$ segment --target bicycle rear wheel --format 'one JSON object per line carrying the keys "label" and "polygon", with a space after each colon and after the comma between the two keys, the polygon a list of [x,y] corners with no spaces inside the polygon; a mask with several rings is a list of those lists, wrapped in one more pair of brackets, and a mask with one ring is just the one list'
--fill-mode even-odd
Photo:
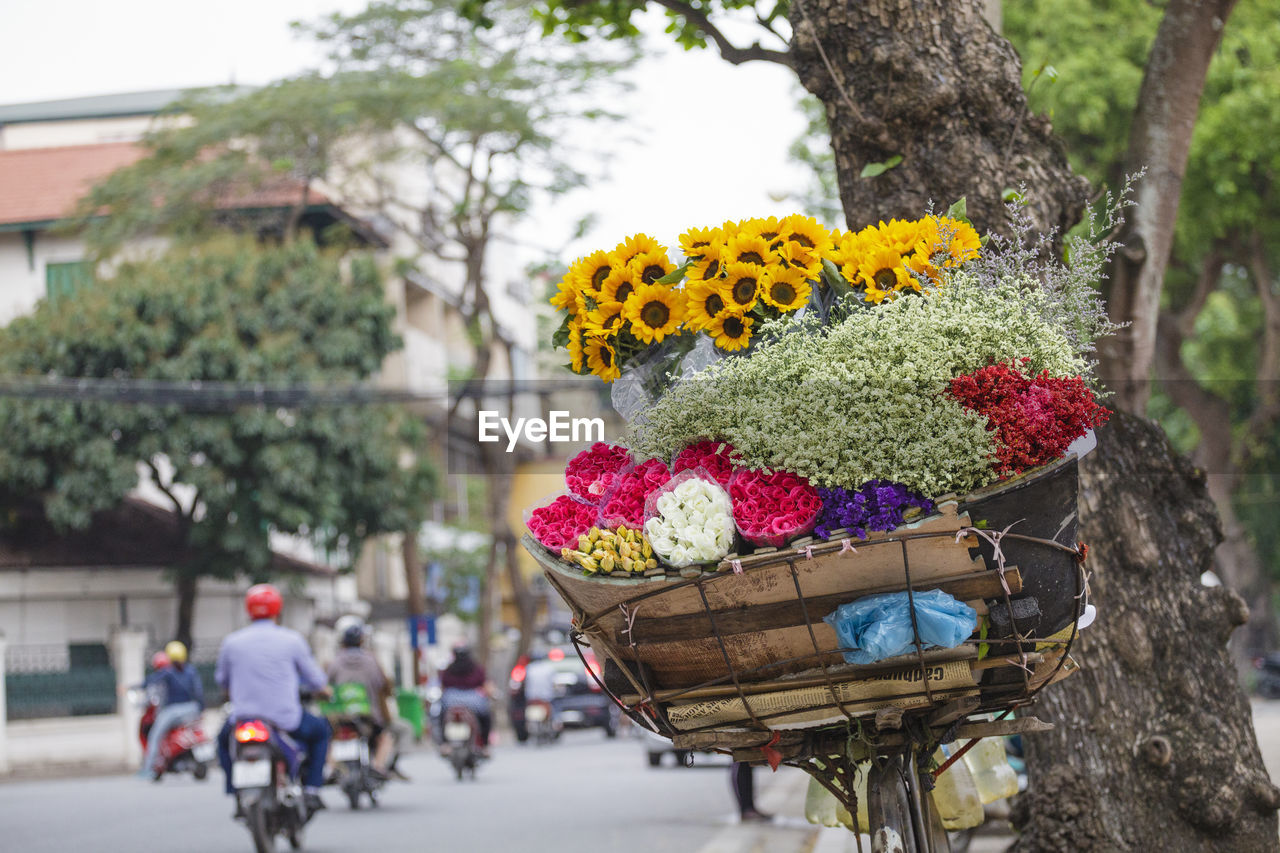
{"label": "bicycle rear wheel", "polygon": [[867,791],[872,853],[950,853],[950,847],[938,813],[927,791],[923,789],[913,753],[899,753],[878,758],[872,762],[868,774]]}

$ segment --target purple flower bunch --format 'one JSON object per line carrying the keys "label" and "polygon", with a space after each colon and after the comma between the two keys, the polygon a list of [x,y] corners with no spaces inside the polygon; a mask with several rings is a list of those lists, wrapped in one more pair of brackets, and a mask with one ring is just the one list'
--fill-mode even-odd
{"label": "purple flower bunch", "polygon": [[925,515],[934,511],[934,505],[932,501],[910,490],[902,484],[884,480],[872,480],[853,490],[842,488],[817,488],[824,505],[813,534],[825,540],[829,539],[833,530],[845,528],[858,538],[865,538],[869,531],[889,531],[904,523],[904,514],[909,508],[918,507]]}

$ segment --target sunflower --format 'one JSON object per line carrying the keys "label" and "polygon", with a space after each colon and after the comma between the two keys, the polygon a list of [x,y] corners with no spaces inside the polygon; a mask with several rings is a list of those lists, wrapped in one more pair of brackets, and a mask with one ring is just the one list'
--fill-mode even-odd
{"label": "sunflower", "polygon": [[630,323],[631,333],[643,343],[661,342],[665,336],[676,333],[684,320],[687,301],[684,293],[663,285],[641,283],[623,309],[623,315]]}
{"label": "sunflower", "polygon": [[614,270],[614,262],[608,253],[601,250],[579,259],[571,268],[570,272],[578,275],[581,284],[580,288],[585,294],[594,298],[599,292],[605,280]]}
{"label": "sunflower", "polygon": [[755,218],[745,221],[742,225],[739,235],[763,238],[771,247],[777,242],[782,229],[781,221],[775,217]]}
{"label": "sunflower", "polygon": [[784,218],[780,223],[782,229],[780,235],[786,243],[796,244],[799,249],[792,252],[793,262],[806,268],[814,276],[821,269],[821,258],[831,252],[833,242],[830,232],[814,218],[794,214]]}
{"label": "sunflower", "polygon": [[580,289],[580,277],[571,270],[557,285],[557,291],[549,300],[554,307],[574,313],[580,313],[582,305],[582,295]]}
{"label": "sunflower", "polygon": [[935,265],[940,263],[945,267],[957,266],[978,256],[981,244],[975,230],[967,223],[948,217],[930,217],[922,221],[921,235],[915,248],[917,252],[921,252]]}
{"label": "sunflower", "polygon": [[596,308],[585,315],[581,322],[581,327],[584,334],[594,337],[610,337],[616,334],[621,327],[623,306],[620,302],[602,302]]}
{"label": "sunflower", "polygon": [[580,323],[572,320],[569,325],[569,337],[567,346],[571,359],[570,368],[574,373],[583,374],[584,357],[583,340],[583,331]]}
{"label": "sunflower", "polygon": [[710,246],[723,242],[723,232],[717,228],[691,228],[679,236],[679,244],[684,255],[690,260],[704,256]]}
{"label": "sunflower", "polygon": [[864,255],[852,281],[862,283],[865,288],[867,301],[878,303],[891,293],[904,287],[910,287],[912,280],[905,267],[901,256],[890,247],[881,245]]}
{"label": "sunflower", "polygon": [[652,284],[677,268],[670,261],[665,253],[647,252],[632,259],[628,266],[635,278],[646,284]]}
{"label": "sunflower", "polygon": [[724,254],[726,264],[736,263],[763,266],[770,260],[771,252],[769,244],[763,237],[746,232],[742,232],[728,240]]}
{"label": "sunflower", "polygon": [[725,312],[726,306],[717,281],[696,281],[689,284],[686,290],[688,302],[686,324],[695,330],[707,328],[710,322]]}
{"label": "sunflower", "polygon": [[803,270],[795,268],[777,270],[765,278],[762,283],[761,298],[768,304],[785,313],[797,310],[806,303],[810,295],[811,287]]}
{"label": "sunflower", "polygon": [[730,311],[745,312],[755,306],[760,290],[760,281],[766,274],[764,267],[752,264],[738,263],[726,264],[726,276],[719,280],[719,292]]}
{"label": "sunflower", "polygon": [[625,304],[634,291],[636,286],[642,283],[629,266],[624,266],[620,268],[615,268],[603,282],[599,291],[598,302],[616,302]]}
{"label": "sunflower", "polygon": [[690,260],[690,265],[686,272],[686,276],[690,282],[699,281],[712,281],[721,277],[724,272],[724,265],[723,256],[724,244],[719,242],[713,242],[704,250],[704,254],[696,258]]}
{"label": "sunflower", "polygon": [[886,225],[881,221],[879,228],[882,242],[890,246],[901,255],[905,257],[913,253],[916,246],[924,235],[924,223],[920,220],[912,220],[908,221],[893,219]]}
{"label": "sunflower", "polygon": [[860,259],[866,248],[867,239],[862,232],[850,232],[843,235],[839,241],[827,256],[838,267],[843,267],[847,264],[853,264],[856,269]]}
{"label": "sunflower", "polygon": [[615,248],[613,254],[624,265],[629,263],[638,256],[647,253],[656,252],[666,256],[667,252],[666,247],[659,243],[652,237],[641,233],[630,236]]}
{"label": "sunflower", "polygon": [[616,352],[607,339],[600,337],[590,337],[584,345],[584,352],[589,370],[607,383],[611,383],[620,376],[620,371],[616,363]]}
{"label": "sunflower", "polygon": [[706,328],[707,333],[713,338],[716,346],[727,351],[743,350],[749,344],[754,318],[733,312],[728,312],[712,320]]}

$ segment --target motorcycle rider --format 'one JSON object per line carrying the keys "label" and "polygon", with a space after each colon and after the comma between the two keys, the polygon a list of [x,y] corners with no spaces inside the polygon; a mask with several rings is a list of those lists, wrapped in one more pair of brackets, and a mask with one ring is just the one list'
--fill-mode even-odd
{"label": "motorcycle rider", "polygon": [[163,652],[169,664],[147,677],[147,689],[156,688],[158,693],[158,710],[147,736],[146,754],[138,774],[140,778],[159,780],[161,773],[158,763],[160,750],[168,733],[174,728],[198,719],[204,708],[202,681],[195,669],[187,665],[188,651],[182,642],[175,640],[167,644]]}
{"label": "motorcycle rider", "polygon": [[362,647],[367,632],[363,623],[354,623],[346,626],[341,638],[342,647],[325,671],[331,684],[356,683],[364,687],[368,698],[372,725],[371,743],[375,750],[372,760],[372,772],[381,778],[386,778],[394,751],[394,739],[388,728],[390,720],[388,700],[391,695],[390,681],[372,653]]}
{"label": "motorcycle rider", "polygon": [[485,668],[474,658],[471,648],[465,644],[454,648],[454,660],[439,674],[443,690],[441,700],[442,716],[451,707],[465,707],[475,715],[479,724],[480,753],[487,756],[492,717],[489,694],[490,689]]}
{"label": "motorcycle rider", "polygon": [[230,696],[231,711],[218,737],[218,754],[225,778],[226,792],[233,796],[229,742],[235,724],[238,720],[260,718],[273,724],[305,747],[307,754],[303,782],[305,803],[310,812],[325,808],[319,793],[324,781],[324,771],[331,732],[327,720],[304,711],[299,698],[300,687],[322,694],[328,694],[327,680],[302,635],[279,624],[282,596],[272,584],[258,584],[248,590],[245,597],[245,607],[252,621],[250,625],[232,633],[223,640],[217,660],[216,681]]}

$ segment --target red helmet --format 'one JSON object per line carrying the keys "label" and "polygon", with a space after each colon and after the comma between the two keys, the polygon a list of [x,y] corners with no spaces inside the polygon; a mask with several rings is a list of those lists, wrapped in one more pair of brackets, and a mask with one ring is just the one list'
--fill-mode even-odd
{"label": "red helmet", "polygon": [[252,619],[272,618],[279,614],[282,606],[282,597],[279,591],[271,584],[258,584],[251,587],[247,592],[245,598],[245,604],[247,612]]}
{"label": "red helmet", "polygon": [[150,661],[152,669],[158,670],[170,665],[170,661],[167,655],[163,651],[159,651],[154,653]]}

